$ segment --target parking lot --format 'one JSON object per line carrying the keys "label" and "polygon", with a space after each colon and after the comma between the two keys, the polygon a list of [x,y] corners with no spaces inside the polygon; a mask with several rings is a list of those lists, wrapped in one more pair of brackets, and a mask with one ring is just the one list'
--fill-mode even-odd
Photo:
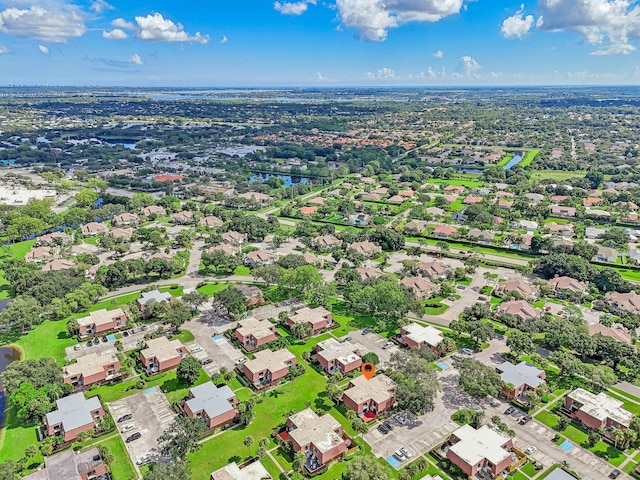
{"label": "parking lot", "polygon": [[[104,342],[100,341],[99,345],[94,343],[93,339],[91,339],[93,346],[88,346],[89,339],[88,338],[75,345],[65,348],[66,356],[64,357],[68,360],[81,357],[91,353],[107,353],[111,351],[115,352],[115,340]],[[143,326],[122,331],[123,336],[120,340],[123,345],[123,351],[133,350],[138,346],[138,342],[143,341],[146,334],[157,330],[161,323],[157,322]],[[101,336],[96,338],[103,338]]]}
{"label": "parking lot", "polygon": [[392,354],[398,351],[399,347],[395,344],[387,349],[383,349],[383,346],[390,341],[374,332],[370,332],[366,334],[362,334],[363,330],[359,330],[350,333],[347,335],[339,338],[340,341],[347,337],[351,337],[353,343],[361,344],[367,351],[362,353],[373,352],[379,357],[380,362],[378,366],[380,367],[384,367],[388,364]]}
{"label": "parking lot", "polygon": [[[138,470],[137,462],[139,458],[146,454],[151,454],[154,461],[159,460],[158,444],[157,440],[172,422],[176,415],[166,398],[156,386],[147,390],[108,404],[111,413],[115,421],[127,414],[133,414],[131,419],[117,423],[117,427],[124,442],[129,455]],[[127,443],[126,439],[136,432],[142,434],[139,439]],[[136,426],[130,430],[122,434],[123,427],[132,424]]]}

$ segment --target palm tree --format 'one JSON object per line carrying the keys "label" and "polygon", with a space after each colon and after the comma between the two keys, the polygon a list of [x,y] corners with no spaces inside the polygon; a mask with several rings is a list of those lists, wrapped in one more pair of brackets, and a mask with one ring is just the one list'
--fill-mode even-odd
{"label": "palm tree", "polygon": [[624,440],[624,431],[618,428],[614,428],[611,430],[611,434],[614,440],[614,445],[617,449],[618,445],[618,442],[620,442]]}
{"label": "palm tree", "polygon": [[302,474],[305,464],[307,459],[305,454],[301,451],[299,451],[295,453],[292,464],[292,468],[294,472],[298,474]]}
{"label": "palm tree", "polygon": [[252,436],[246,436],[244,440],[244,445],[247,446],[248,450],[248,455],[250,458],[251,454],[251,447],[254,442],[254,440]]}

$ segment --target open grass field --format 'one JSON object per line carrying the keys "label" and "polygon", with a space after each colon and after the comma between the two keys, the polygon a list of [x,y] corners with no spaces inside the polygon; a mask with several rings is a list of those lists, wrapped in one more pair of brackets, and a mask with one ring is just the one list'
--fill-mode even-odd
{"label": "open grass field", "polygon": [[210,283],[203,286],[197,288],[197,291],[205,295],[210,297],[215,293],[224,289],[228,288],[229,284],[214,283]]}
{"label": "open grass field", "polygon": [[112,480],[128,480],[137,476],[133,465],[126,450],[120,435],[116,435],[98,444],[109,448],[116,459],[116,461],[112,463],[111,468]]}
{"label": "open grass field", "polygon": [[540,180],[547,179],[552,179],[558,181],[563,181],[572,178],[579,177],[583,177],[587,172],[582,170],[578,171],[549,170],[531,170],[531,180],[535,182]]}
{"label": "open grass field", "polygon": [[[0,431],[0,463],[9,460],[18,460],[24,456],[26,447],[39,444],[36,431],[35,425],[31,424],[24,425],[20,424],[16,416],[16,408],[12,406],[6,409],[5,427]],[[39,463],[43,461],[43,456],[39,453],[33,459],[34,463]]]}

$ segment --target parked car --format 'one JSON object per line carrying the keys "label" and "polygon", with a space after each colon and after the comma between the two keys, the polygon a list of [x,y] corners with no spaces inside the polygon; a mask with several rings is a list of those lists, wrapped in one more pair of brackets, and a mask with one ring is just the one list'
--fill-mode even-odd
{"label": "parked car", "polygon": [[505,410],[504,414],[506,415],[510,415],[517,409],[514,406],[510,406]]}
{"label": "parked car", "polygon": [[238,358],[235,362],[234,361],[235,365],[240,365],[248,361],[247,357],[243,357],[239,359]]}
{"label": "parked car", "polygon": [[140,466],[150,462],[152,459],[152,455],[149,453],[147,453],[140,457],[137,461],[137,465],[141,465]]}
{"label": "parked car", "polygon": [[383,435],[385,435],[389,433],[389,429],[383,424],[379,424],[377,428]]}
{"label": "parked car", "polygon": [[397,450],[393,455],[397,460],[401,461],[401,462],[406,460],[407,459],[403,453],[399,450]]}
{"label": "parked car", "polygon": [[206,359],[202,362],[203,365],[207,365],[212,363],[214,359],[208,358]]}
{"label": "parked car", "polygon": [[390,430],[394,429],[393,428],[393,426],[390,421],[385,421],[384,420],[383,425]]}
{"label": "parked car", "polygon": [[405,417],[401,415],[398,415],[395,417],[397,422],[401,425],[405,425],[407,422]]}
{"label": "parked car", "polygon": [[103,336],[101,339],[101,340],[103,343],[107,343],[108,341],[108,340],[107,336]]}
{"label": "parked car", "polygon": [[390,341],[388,342],[386,342],[382,347],[382,349],[387,349],[395,345],[394,344],[394,343]]}
{"label": "parked car", "polygon": [[121,433],[125,433],[130,431],[134,429],[135,428],[135,424],[127,424],[121,429]]}
{"label": "parked car", "polygon": [[367,327],[368,328],[364,328],[362,332],[362,335],[365,335],[373,331],[372,329]]}
{"label": "parked car", "polygon": [[123,331],[122,334],[123,337],[127,337],[129,336],[129,332],[127,331]]}
{"label": "parked car", "polygon": [[468,348],[463,348],[459,351],[461,351],[461,353],[468,355],[473,355],[475,353],[472,349]]}
{"label": "parked car", "polygon": [[145,325],[143,325],[141,328],[142,331],[145,331],[149,328]]}
{"label": "parked car", "polygon": [[88,347],[89,347],[93,346],[93,344],[91,340],[89,340],[86,345]]}
{"label": "parked car", "polygon": [[141,436],[142,436],[140,432],[135,432],[125,440],[127,444],[131,442],[141,438]]}
{"label": "parked car", "polygon": [[547,306],[546,308],[545,306],[545,311],[551,311],[551,306]]}
{"label": "parked car", "polygon": [[413,454],[405,447],[401,447],[400,450],[404,455],[407,459],[408,459],[412,458]]}
{"label": "parked car", "polygon": [[343,342],[347,342],[352,340],[352,337],[348,336],[346,337],[341,341]]}
{"label": "parked car", "polygon": [[527,414],[520,418],[519,422],[522,426],[523,425],[527,423],[532,420],[532,418],[531,416]]}
{"label": "parked car", "polygon": [[79,347],[81,346],[77,344],[75,345],[74,346],[74,351],[79,351],[81,347]]}
{"label": "parked car", "polygon": [[616,478],[620,475],[621,471],[619,469],[615,469],[610,473],[609,478],[615,479]]}
{"label": "parked car", "polygon": [[195,346],[189,350],[191,351],[189,352],[193,353],[197,353],[202,351],[204,349],[200,346]]}
{"label": "parked car", "polygon": [[120,423],[131,419],[133,415],[131,414],[133,413],[128,413],[118,418],[117,422]]}
{"label": "parked car", "polygon": [[533,446],[529,446],[525,451],[525,454],[528,455],[529,455],[537,451],[537,447]]}

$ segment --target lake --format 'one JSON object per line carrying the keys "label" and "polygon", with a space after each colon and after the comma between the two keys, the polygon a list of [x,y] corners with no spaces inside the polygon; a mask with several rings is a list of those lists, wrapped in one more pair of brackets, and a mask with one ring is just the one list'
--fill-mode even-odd
{"label": "lake", "polygon": [[[0,350],[0,374],[6,369],[9,364],[20,359],[20,355],[19,351],[6,347],[2,347]],[[4,423],[6,400],[4,389],[0,380],[0,425],[3,425]]]}
{"label": "lake", "polygon": [[506,170],[510,169],[522,161],[524,157],[526,152],[515,151],[514,153],[513,151],[513,158],[503,167],[505,171]]}
{"label": "lake", "polygon": [[[307,183],[310,179],[303,177],[294,177],[283,175],[274,175],[278,178],[281,178],[285,180],[285,186],[290,186],[295,183]],[[270,178],[270,174],[258,173],[260,174],[250,176],[249,179],[250,182],[262,181],[266,181]]]}

